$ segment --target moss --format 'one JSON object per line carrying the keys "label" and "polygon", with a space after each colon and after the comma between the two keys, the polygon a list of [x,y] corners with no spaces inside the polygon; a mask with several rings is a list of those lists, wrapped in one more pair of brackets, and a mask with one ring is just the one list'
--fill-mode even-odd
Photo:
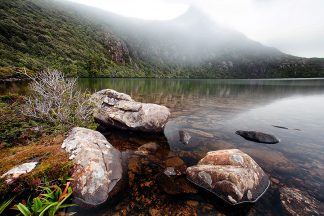
{"label": "moss", "polygon": [[40,162],[33,171],[18,178],[12,185],[8,186],[3,182],[0,182],[0,199],[5,197],[9,194],[29,191],[37,186],[42,182],[47,181],[52,181],[60,178],[70,176],[70,171],[74,163],[68,159],[68,155],[60,148],[64,138],[63,135],[52,135],[43,137],[39,141],[26,145],[14,146],[14,147],[2,149],[0,152],[0,158],[6,158],[6,160],[0,160],[0,176],[13,167],[32,160],[37,160]]}

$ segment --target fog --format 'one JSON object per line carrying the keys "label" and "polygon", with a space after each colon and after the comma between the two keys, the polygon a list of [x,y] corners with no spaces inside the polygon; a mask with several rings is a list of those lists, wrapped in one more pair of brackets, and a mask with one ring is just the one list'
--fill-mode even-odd
{"label": "fog", "polygon": [[324,57],[324,19],[324,14],[322,11],[324,7],[324,1],[320,0],[219,0],[129,0],[71,0],[76,2],[95,7],[125,16],[138,18],[148,20],[167,20],[174,19],[187,11],[190,7],[194,6],[200,9],[210,16],[213,21],[219,25],[239,31],[251,39],[260,42],[265,45],[274,47],[286,53],[298,56],[307,57]]}

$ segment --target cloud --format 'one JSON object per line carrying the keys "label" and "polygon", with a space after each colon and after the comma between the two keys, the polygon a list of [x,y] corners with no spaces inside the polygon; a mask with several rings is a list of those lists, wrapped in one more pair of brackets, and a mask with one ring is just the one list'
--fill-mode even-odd
{"label": "cloud", "polygon": [[140,18],[142,19],[161,20],[171,19],[176,17],[183,13],[188,9],[189,5],[184,3],[178,2],[170,2],[163,0],[104,0],[69,0],[90,6],[113,12],[124,16]]}
{"label": "cloud", "polygon": [[273,46],[287,53],[299,56],[312,57],[324,57],[324,15],[323,11],[324,5],[324,1],[320,0],[216,0],[207,0],[199,1],[190,1],[201,8],[212,17],[217,22],[221,24],[232,28],[243,33],[250,38],[269,46]]}
{"label": "cloud", "polygon": [[217,23],[224,26],[232,28],[244,34],[248,37],[269,46],[273,46],[287,53],[299,56],[312,57],[324,57],[324,15],[323,11],[324,5],[324,0],[135,0],[71,0],[81,3],[97,7],[127,16],[135,17],[145,19],[156,19],[160,20],[171,19],[182,14],[192,5],[201,9],[206,13]]}

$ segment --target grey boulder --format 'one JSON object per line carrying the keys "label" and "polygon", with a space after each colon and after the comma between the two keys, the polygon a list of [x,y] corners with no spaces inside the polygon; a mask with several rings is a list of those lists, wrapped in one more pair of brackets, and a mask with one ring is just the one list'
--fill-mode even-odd
{"label": "grey boulder", "polygon": [[79,205],[86,207],[95,207],[108,201],[112,196],[118,192],[119,188],[118,187],[123,173],[122,164],[121,153],[111,145],[101,133],[89,129],[78,127],[74,127],[67,138],[63,141],[62,148],[65,149],[69,154],[71,159],[73,159],[75,164],[74,170],[72,175],[73,181],[74,196]]}
{"label": "grey boulder", "polygon": [[215,194],[222,199],[233,205],[245,202],[254,202],[258,200],[267,189],[270,183],[268,177],[255,161],[248,155],[237,149],[227,149],[229,150],[209,151],[206,156],[200,160],[196,166],[188,167],[186,171],[187,179],[197,185]]}
{"label": "grey boulder", "polygon": [[274,144],[278,143],[280,140],[274,136],[270,134],[262,133],[264,132],[250,131],[245,131],[239,130],[235,133],[246,139],[252,141],[261,143]]}
{"label": "grey boulder", "polygon": [[91,97],[91,101],[93,101],[96,106],[94,113],[94,117],[97,122],[105,126],[113,127],[121,129],[125,129],[137,131],[148,132],[163,132],[165,125],[167,122],[170,115],[169,109],[167,107],[155,104],[149,103],[143,103],[134,101],[129,95],[122,93],[109,89],[105,89],[94,93]]}

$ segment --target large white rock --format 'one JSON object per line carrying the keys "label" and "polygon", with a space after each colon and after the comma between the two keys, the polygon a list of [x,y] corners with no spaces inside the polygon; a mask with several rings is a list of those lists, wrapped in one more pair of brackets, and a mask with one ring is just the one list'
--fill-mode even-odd
{"label": "large white rock", "polygon": [[101,133],[89,129],[78,127],[74,127],[67,138],[63,141],[62,148],[65,149],[69,154],[71,159],[73,159],[75,163],[74,171],[72,175],[73,181],[74,196],[81,205],[89,207],[94,207],[106,202],[111,196],[113,192],[114,194],[119,187],[115,188],[122,177],[122,166],[121,153],[111,145]]}
{"label": "large white rock", "polygon": [[115,127],[121,129],[126,129],[138,131],[149,132],[163,132],[165,125],[167,122],[170,115],[169,109],[167,107],[155,104],[149,103],[143,103],[134,101],[129,95],[122,93],[109,89],[105,89],[95,93],[91,96],[91,100],[96,104],[97,108],[94,112],[94,117],[97,122],[106,126],[110,126]]}
{"label": "large white rock", "polygon": [[215,194],[224,200],[235,205],[244,202],[255,202],[267,189],[270,183],[268,177],[255,161],[248,155],[237,149],[227,149],[229,150],[210,151],[205,157],[199,161],[197,165],[187,168],[187,179],[199,186]]}

